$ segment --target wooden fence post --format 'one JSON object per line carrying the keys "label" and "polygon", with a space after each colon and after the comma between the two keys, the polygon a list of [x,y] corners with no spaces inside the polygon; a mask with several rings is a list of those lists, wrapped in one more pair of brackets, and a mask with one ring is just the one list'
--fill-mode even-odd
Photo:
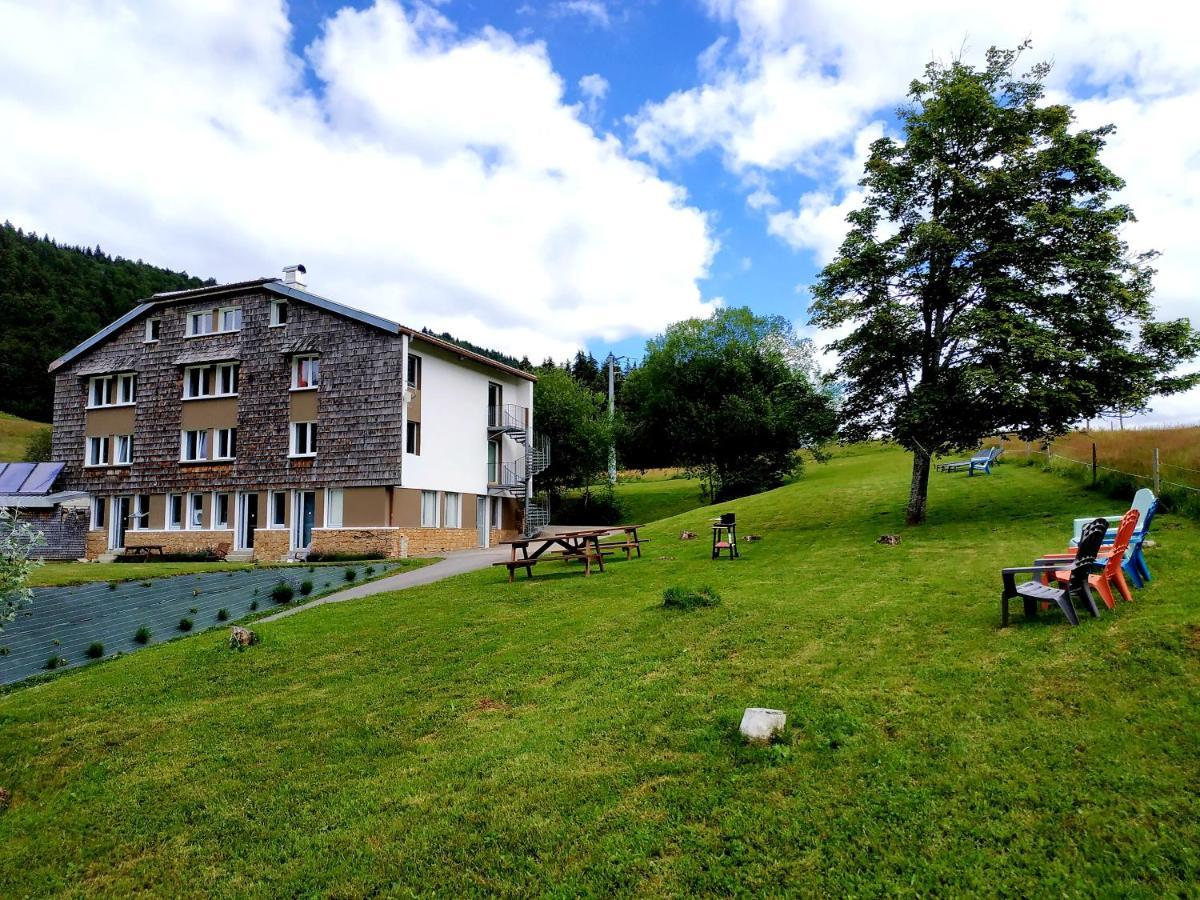
{"label": "wooden fence post", "polygon": [[1155,447],[1153,453],[1153,483],[1156,496],[1161,493],[1160,469],[1159,460],[1159,448]]}
{"label": "wooden fence post", "polygon": [[1093,487],[1096,485],[1097,477],[1097,452],[1096,443],[1092,442],[1091,482]]}

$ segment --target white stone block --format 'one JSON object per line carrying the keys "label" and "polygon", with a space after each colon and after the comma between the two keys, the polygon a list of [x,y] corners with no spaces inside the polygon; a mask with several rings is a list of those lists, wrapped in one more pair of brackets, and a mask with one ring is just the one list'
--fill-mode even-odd
{"label": "white stone block", "polygon": [[739,729],[741,733],[749,742],[768,742],[776,735],[782,733],[786,723],[786,714],[780,710],[761,708],[746,708]]}

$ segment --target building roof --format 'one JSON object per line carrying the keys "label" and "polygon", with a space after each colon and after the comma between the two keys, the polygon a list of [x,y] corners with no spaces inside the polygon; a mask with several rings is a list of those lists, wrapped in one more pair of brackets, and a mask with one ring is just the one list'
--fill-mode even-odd
{"label": "building roof", "polygon": [[101,344],[111,335],[126,325],[154,309],[165,304],[258,289],[310,305],[330,313],[354,320],[394,335],[406,335],[452,353],[464,360],[469,360],[529,381],[538,380],[533,374],[501,362],[443,339],[420,332],[374,314],[345,305],[292,285],[284,284],[279,278],[260,278],[247,281],[156,294],[51,363],[48,370],[51,374]]}
{"label": "building roof", "polygon": [[24,462],[0,463],[0,494],[8,496],[43,496],[49,494],[54,482],[64,467],[64,462],[44,462],[38,463]]}
{"label": "building roof", "polygon": [[88,508],[88,494],[83,491],[62,491],[41,495],[11,494],[0,494],[0,508],[33,509],[51,509],[59,505],[81,508]]}

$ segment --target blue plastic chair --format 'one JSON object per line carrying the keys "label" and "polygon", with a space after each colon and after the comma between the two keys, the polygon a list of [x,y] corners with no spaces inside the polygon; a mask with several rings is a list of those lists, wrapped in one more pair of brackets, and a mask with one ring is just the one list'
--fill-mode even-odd
{"label": "blue plastic chair", "polygon": [[1001,447],[995,446],[976,456],[971,459],[968,470],[968,476],[974,475],[977,471],[990,475],[992,465],[998,458],[1003,451]]}

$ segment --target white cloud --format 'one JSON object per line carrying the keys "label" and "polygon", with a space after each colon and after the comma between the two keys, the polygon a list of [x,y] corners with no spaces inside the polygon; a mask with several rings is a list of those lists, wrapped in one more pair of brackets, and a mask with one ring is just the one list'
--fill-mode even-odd
{"label": "white cloud", "polygon": [[563,0],[553,7],[561,15],[578,15],[588,20],[595,25],[605,28],[611,27],[611,20],[607,5],[601,0]]}
{"label": "white cloud", "polygon": [[540,43],[521,43],[495,30],[464,36],[432,5],[380,1],[365,10],[341,9],[306,55],[324,90],[314,94],[303,85],[304,62],[289,50],[290,26],[282,0],[175,1],[133,6],[78,0],[59,9],[0,1],[6,39],[0,43],[0,171],[0,208],[16,225],[227,281],[277,272],[284,263],[305,262],[313,290],[418,327],[426,325],[517,354],[564,356],[585,342],[654,333],[671,321],[710,310],[699,289],[716,247],[706,214],[688,205],[684,191],[626,155],[616,139],[596,134],[563,99],[563,86]]}
{"label": "white cloud", "polygon": [[599,119],[604,100],[607,95],[610,86],[608,81],[601,75],[593,73],[582,76],[579,80],[578,84],[583,100],[583,106],[588,120],[593,122]]}
{"label": "white cloud", "polygon": [[[1054,97],[1074,105],[1081,126],[1117,123],[1104,158],[1128,183],[1120,198],[1132,205],[1140,220],[1126,231],[1134,250],[1160,249],[1156,300],[1164,317],[1188,316],[1200,324],[1200,232],[1195,227],[1200,197],[1200,120],[1200,56],[1193,47],[1200,9],[1168,0],[1148,0],[1131,13],[1128,5],[1080,0],[1048,4],[1039,0],[1014,0],[1002,5],[967,4],[954,0],[862,4],[827,0],[706,0],[710,14],[737,27],[737,47],[711,46],[698,61],[702,83],[644,107],[632,120],[634,148],[659,162],[715,149],[747,187],[750,208],[763,210],[769,231],[824,263],[834,252],[846,230],[844,215],[856,206],[864,136],[874,121],[903,101],[908,85],[931,58],[947,61],[960,53],[978,62],[989,45],[1014,47],[1027,37],[1034,40],[1027,61],[1050,60],[1055,64],[1048,85]],[[781,207],[771,176],[787,171],[814,179],[816,187]],[[1155,403],[1175,419],[1185,404],[1200,419],[1200,392]]]}

